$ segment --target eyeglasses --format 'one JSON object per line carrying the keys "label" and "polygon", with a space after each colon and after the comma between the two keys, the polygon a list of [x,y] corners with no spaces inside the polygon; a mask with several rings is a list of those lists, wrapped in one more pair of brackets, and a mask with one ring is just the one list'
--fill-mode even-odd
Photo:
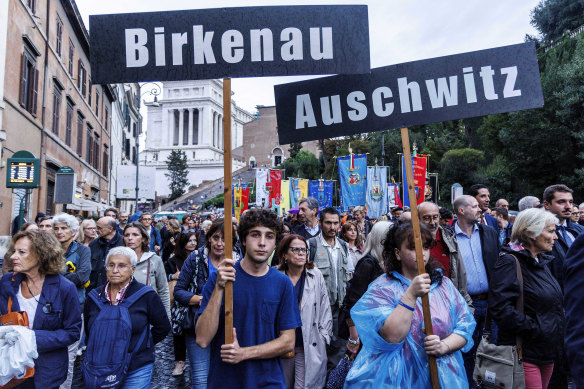
{"label": "eyeglasses", "polygon": [[303,254],[303,255],[307,254],[308,250],[307,248],[297,247],[290,247],[289,249],[295,254]]}
{"label": "eyeglasses", "polygon": [[97,226],[96,229],[98,230],[109,229],[112,228],[108,226],[100,227],[102,226]]}
{"label": "eyeglasses", "polygon": [[132,266],[125,263],[116,264],[112,263],[110,263],[106,265],[107,270],[114,271],[116,267],[117,267],[119,271],[124,271],[131,267]]}
{"label": "eyeglasses", "polygon": [[435,215],[431,216],[432,215],[429,215],[422,217],[422,221],[427,222],[435,221],[439,221],[440,220],[440,216],[439,215]]}

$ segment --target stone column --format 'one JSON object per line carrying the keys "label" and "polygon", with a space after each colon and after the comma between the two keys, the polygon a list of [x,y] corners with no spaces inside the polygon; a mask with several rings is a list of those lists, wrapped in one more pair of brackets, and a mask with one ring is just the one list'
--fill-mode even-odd
{"label": "stone column", "polygon": [[179,121],[178,144],[180,146],[182,144],[184,127],[183,125],[184,115],[184,109],[181,108],[179,112]]}
{"label": "stone column", "polygon": [[198,120],[198,144],[201,145],[203,144],[203,113],[204,111],[202,107],[201,107],[197,110],[199,111]]}
{"label": "stone column", "polygon": [[188,111],[189,115],[188,126],[188,136],[187,145],[191,145],[192,144],[193,136],[193,122],[194,110],[193,108],[189,108]]}

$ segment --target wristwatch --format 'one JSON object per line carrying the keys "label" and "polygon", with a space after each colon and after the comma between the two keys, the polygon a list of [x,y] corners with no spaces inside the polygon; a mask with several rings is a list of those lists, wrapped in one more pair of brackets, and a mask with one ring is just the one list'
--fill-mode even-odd
{"label": "wristwatch", "polygon": [[358,337],[355,339],[353,339],[349,338],[348,340],[349,344],[356,345],[358,345],[360,342],[360,338]]}

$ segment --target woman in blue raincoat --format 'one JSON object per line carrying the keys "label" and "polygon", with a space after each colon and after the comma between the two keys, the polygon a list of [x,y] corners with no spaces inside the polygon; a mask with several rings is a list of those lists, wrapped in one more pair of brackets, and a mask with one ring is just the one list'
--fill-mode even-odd
{"label": "woman in blue raincoat", "polygon": [[[438,264],[430,259],[429,249],[434,242],[431,233],[422,225],[423,254],[427,273],[418,276],[412,224],[405,223],[392,226],[384,242],[384,257],[386,273],[372,282],[367,291],[351,310],[351,316],[360,335],[363,347],[346,378],[345,388],[379,388],[383,387],[406,388],[431,388],[428,355],[436,356],[440,383],[442,388],[469,388],[461,353],[470,350],[473,344],[472,336],[476,323],[467,304],[449,279],[443,276]],[[423,318],[421,298],[424,293],[429,295],[430,306],[434,335],[425,336],[423,332]]]}

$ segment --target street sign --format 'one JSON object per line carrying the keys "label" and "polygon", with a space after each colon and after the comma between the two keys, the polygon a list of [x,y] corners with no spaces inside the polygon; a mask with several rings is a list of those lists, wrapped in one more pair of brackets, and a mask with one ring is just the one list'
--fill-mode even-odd
{"label": "street sign", "polygon": [[147,81],[187,80],[233,77],[367,73],[370,69],[369,34],[367,5],[336,5],[332,6],[291,6],[243,7],[121,14],[90,15],[90,51],[92,78],[94,84]]}
{"label": "street sign", "polygon": [[370,74],[358,75],[340,75],[278,85],[274,86],[279,144],[285,144],[382,130],[542,107],[544,103],[535,47],[532,42],[406,63],[373,69]]}
{"label": "street sign", "polygon": [[7,159],[7,164],[8,166],[6,180],[6,188],[39,188],[40,167],[40,163],[39,159],[35,158],[33,154],[24,150],[14,153],[13,157]]}

